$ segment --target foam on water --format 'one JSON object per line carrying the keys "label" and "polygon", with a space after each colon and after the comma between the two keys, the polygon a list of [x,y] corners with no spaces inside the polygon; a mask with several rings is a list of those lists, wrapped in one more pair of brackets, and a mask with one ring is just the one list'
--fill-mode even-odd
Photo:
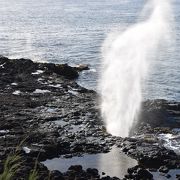
{"label": "foam on water", "polygon": [[[102,116],[106,124],[107,130],[110,133],[114,135],[124,137],[128,136],[131,128],[134,122],[137,118],[141,106],[142,96],[142,86],[143,82],[147,75],[149,64],[152,59],[157,57],[158,51],[161,45],[168,44],[170,37],[170,23],[171,12],[170,1],[158,0],[150,0],[145,6],[142,13],[146,15],[147,19],[146,21],[136,23],[136,24],[128,28],[124,31],[118,34],[108,37],[105,42],[102,49],[103,59],[102,63],[103,65],[102,69],[102,73],[100,81],[100,90],[102,97],[101,108]],[[148,13],[150,15],[148,18]]]}
{"label": "foam on water", "polygon": [[161,134],[158,136],[158,140],[159,139],[163,141],[163,145],[168,149],[170,149],[174,151],[175,153],[180,154],[180,142],[179,144],[180,140],[180,129],[176,129],[179,130],[175,132],[177,132],[176,135],[170,134]]}

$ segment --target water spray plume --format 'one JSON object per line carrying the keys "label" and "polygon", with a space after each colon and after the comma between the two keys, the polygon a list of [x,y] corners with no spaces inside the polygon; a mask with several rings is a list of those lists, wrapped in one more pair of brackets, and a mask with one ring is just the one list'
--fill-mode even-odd
{"label": "water spray plume", "polygon": [[136,24],[128,28],[123,32],[117,35],[117,34],[112,38],[107,38],[104,44],[102,53],[103,55],[102,68],[102,72],[100,81],[101,101],[101,113],[106,125],[107,131],[113,135],[117,136],[126,137],[128,136],[133,125],[133,124],[137,119],[138,114],[140,110],[142,99],[142,85],[144,80],[147,75],[148,70],[150,61],[155,58],[158,52],[160,45],[166,42],[167,43],[170,36],[170,17],[171,13],[170,2],[169,0],[154,0],[148,2],[142,12],[147,14],[150,10],[150,16],[144,21]]}

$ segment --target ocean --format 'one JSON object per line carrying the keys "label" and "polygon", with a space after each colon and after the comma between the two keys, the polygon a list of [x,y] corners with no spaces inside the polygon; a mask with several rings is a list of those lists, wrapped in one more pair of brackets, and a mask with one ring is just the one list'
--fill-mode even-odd
{"label": "ocean", "polygon": [[[71,0],[41,0],[37,1],[33,0],[0,0],[0,10],[1,14],[0,19],[0,54],[12,58],[28,58],[40,62],[67,63],[71,65],[84,64],[88,64],[91,70],[82,72],[77,82],[82,85],[90,89],[97,89],[97,85],[101,68],[101,59],[102,61],[101,49],[102,45],[108,34],[114,31],[118,32],[130,26],[139,21],[140,13],[144,6],[146,0]],[[149,75],[143,86],[143,93],[144,99],[162,99],[180,101],[180,42],[180,2],[177,0],[172,0],[172,6],[174,17],[172,24],[173,34],[171,47],[167,48],[167,52],[159,52],[159,55],[154,62],[150,62]]]}

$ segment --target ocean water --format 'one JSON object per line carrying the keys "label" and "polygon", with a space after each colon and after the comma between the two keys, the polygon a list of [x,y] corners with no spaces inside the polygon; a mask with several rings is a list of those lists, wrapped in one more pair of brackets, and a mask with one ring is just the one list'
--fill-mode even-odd
{"label": "ocean water", "polygon": [[[141,11],[146,1],[147,0],[71,0],[41,0],[37,1],[33,0],[0,0],[0,54],[12,58],[29,58],[35,61],[44,62],[63,63],[67,63],[71,65],[82,64],[89,64],[91,68],[89,71],[84,71],[77,82],[90,89],[96,89],[100,70],[101,70],[101,48],[104,41],[108,34],[113,31],[117,32],[122,30],[137,22],[139,19]],[[174,20],[172,23],[173,34],[171,47],[168,47],[167,52],[159,52],[159,55],[155,61],[151,63],[149,70],[149,76],[144,85],[143,94],[145,99],[165,98],[164,99],[180,101],[180,29],[180,1],[176,0],[171,0],[174,16]]]}

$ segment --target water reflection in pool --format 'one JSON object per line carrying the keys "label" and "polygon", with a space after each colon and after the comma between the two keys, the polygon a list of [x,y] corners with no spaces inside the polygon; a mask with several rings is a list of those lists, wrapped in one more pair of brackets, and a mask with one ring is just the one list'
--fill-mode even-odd
{"label": "water reflection in pool", "polygon": [[94,168],[98,169],[100,174],[103,172],[112,177],[115,176],[121,178],[126,174],[127,174],[127,169],[136,165],[137,165],[137,161],[129,157],[123,153],[117,148],[113,147],[111,151],[108,153],[90,154],[85,154],[85,155],[81,157],[65,158],[56,158],[42,162],[45,166],[47,166],[49,170],[58,170],[62,172],[64,172],[72,165],[82,165],[84,170],[88,168]]}

